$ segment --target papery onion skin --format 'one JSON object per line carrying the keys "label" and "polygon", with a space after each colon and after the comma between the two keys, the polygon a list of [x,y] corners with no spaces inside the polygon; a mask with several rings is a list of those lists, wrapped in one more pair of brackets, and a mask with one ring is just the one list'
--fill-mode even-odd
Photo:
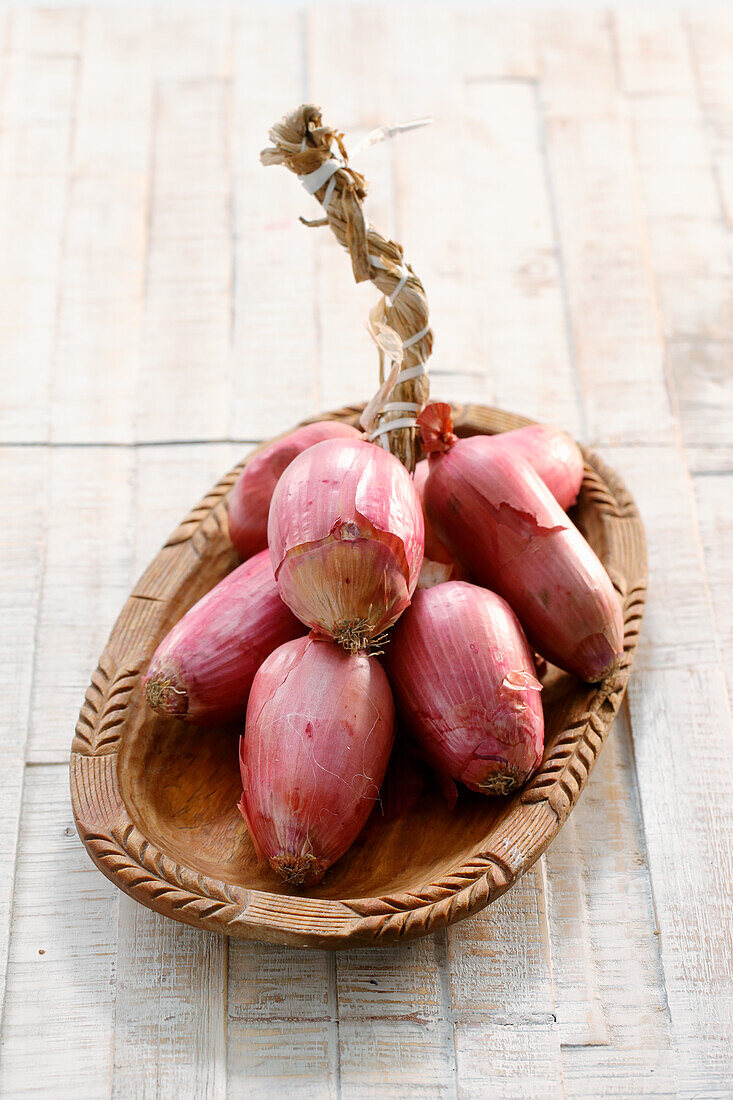
{"label": "papery onion skin", "polygon": [[447,453],[432,455],[424,499],[430,520],[438,534],[469,571],[474,581],[501,594],[515,611],[532,645],[549,661],[589,682],[598,682],[617,665],[623,652],[623,625],[619,601],[603,565],[527,461],[498,447],[486,447],[482,436],[459,440]]}
{"label": "papery onion skin", "polygon": [[569,434],[550,425],[536,424],[516,429],[487,438],[509,451],[526,459],[538,474],[562,508],[567,511],[575,502],[582,484],[584,468],[583,456],[577,444]]}
{"label": "papery onion skin", "polygon": [[440,773],[484,794],[509,794],[527,780],[541,761],[544,741],[544,719],[532,651],[509,604],[494,593],[465,582],[451,582],[417,592],[410,606],[397,623],[385,652],[385,662],[399,712],[420,754]]}
{"label": "papery onion skin", "polygon": [[228,500],[228,516],[230,537],[240,556],[245,560],[267,547],[267,519],[272,496],[279,478],[295,457],[311,446],[328,439],[341,438],[362,439],[362,433],[350,425],[339,421],[322,421],[300,427],[288,435],[267,445],[250,459],[232,488]]}
{"label": "papery onion skin", "polygon": [[250,688],[258,668],[266,657],[285,642],[304,634],[304,628],[278,596],[268,552],[264,550],[234,570],[191,608],[164,638],[153,655],[143,682],[147,702],[160,714],[202,724],[233,720],[244,715]]}
{"label": "papery onion skin", "polygon": [[362,653],[348,653],[332,642],[308,637],[284,644],[263,663],[254,680],[248,704],[245,733],[239,744],[243,792],[240,807],[259,859],[266,860],[281,877],[293,885],[310,885],[319,881],[327,869],[345,853],[363,827],[375,803],[387,767],[394,736],[394,702],[386,674],[377,660]]}
{"label": "papery onion skin", "polygon": [[364,644],[387,629],[408,605],[416,586],[423,558],[424,524],[421,503],[410,475],[393,455],[372,443],[353,440],[331,440],[313,446],[296,458],[282,476],[273,495],[268,522],[268,540],[273,568],[282,598],[304,623],[325,635],[355,646]]}

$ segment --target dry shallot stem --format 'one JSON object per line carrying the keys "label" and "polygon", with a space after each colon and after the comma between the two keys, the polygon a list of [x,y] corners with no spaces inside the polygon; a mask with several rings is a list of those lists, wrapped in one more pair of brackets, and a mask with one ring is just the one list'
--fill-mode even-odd
{"label": "dry shallot stem", "polygon": [[405,260],[401,245],[382,236],[365,218],[363,204],[367,191],[367,183],[363,176],[349,165],[342,135],[323,124],[319,107],[304,103],[273,126],[268,134],[273,145],[262,151],[261,160],[264,165],[283,164],[297,176],[324,207],[325,219],[310,224],[329,225],[339,242],[349,251],[355,280],[359,282],[370,280],[384,296],[371,315],[373,326],[384,325],[396,331],[403,345],[403,355],[400,374],[424,371],[396,383],[386,405],[407,405],[407,408],[384,408],[377,416],[376,439],[387,442],[390,451],[412,472],[417,461],[418,433],[415,426],[400,427],[379,435],[379,429],[392,422],[412,420],[428,400],[429,384],[424,366],[431,352],[433,339],[424,287]]}

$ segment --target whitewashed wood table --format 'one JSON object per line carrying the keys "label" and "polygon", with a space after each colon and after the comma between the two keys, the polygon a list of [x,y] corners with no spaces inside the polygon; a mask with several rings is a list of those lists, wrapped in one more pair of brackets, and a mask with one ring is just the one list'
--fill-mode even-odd
{"label": "whitewashed wood table", "polygon": [[[1,9],[0,14],[0,429],[3,506],[0,678],[4,716],[0,758],[0,985],[3,1003],[0,1090],[3,1096],[115,1097],[729,1097],[733,1091],[732,807],[733,531],[733,15],[730,9],[540,12],[400,7]],[[358,134],[381,123],[432,114],[435,126],[364,154],[373,220],[403,240],[428,289],[437,341],[431,376],[435,395],[491,403],[563,425],[594,446],[628,481],[648,526],[651,578],[643,641],[624,708],[576,812],[535,870],[486,913],[414,945],[331,955],[222,940],[164,920],[119,894],[93,867],[76,837],[69,806],[67,760],[74,720],[103,642],[134,579],[188,507],[254,442],[320,410],[369,397],[375,385],[375,358],[364,324],[374,291],[356,287],[331,235],[297,223],[314,211],[291,177],[257,164],[270,122],[306,97],[322,103],[329,119]]]}

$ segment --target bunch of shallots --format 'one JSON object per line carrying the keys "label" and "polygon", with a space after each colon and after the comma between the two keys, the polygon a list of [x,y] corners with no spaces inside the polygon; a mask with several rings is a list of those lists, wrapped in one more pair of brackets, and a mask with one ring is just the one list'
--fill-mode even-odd
{"label": "bunch of shallots", "polygon": [[[257,856],[291,885],[315,884],[354,841],[377,801],[395,736],[395,703],[402,740],[433,769],[449,803],[458,797],[457,783],[483,795],[508,796],[528,780],[543,759],[544,721],[538,668],[547,660],[586,681],[600,680],[614,668],[623,651],[621,612],[607,572],[565,512],[575,502],[583,476],[583,455],[566,433],[536,424],[494,437],[456,438],[447,404],[428,405],[427,363],[433,340],[424,288],[396,242],[385,239],[363,215],[366,180],[350,166],[343,136],[324,124],[318,107],[305,103],[272,127],[262,163],[285,165],[322,205],[325,224],[348,251],[356,281],[371,280],[383,296],[370,317],[382,367],[381,386],[361,417],[366,436],[350,425],[332,421],[309,424],[261,449],[246,466],[228,498],[230,538],[245,562],[181,618],[154,654],[144,683],[147,702],[164,716],[197,722],[245,721],[240,746],[241,810]],[[418,424],[425,458],[417,462]]]}
{"label": "bunch of shallots", "polygon": [[377,801],[395,736],[395,705],[402,737],[435,772],[449,802],[458,797],[457,783],[485,795],[507,796],[524,784],[541,762],[545,735],[536,653],[585,680],[599,680],[615,666],[623,649],[619,603],[604,568],[564,511],[577,497],[584,471],[581,452],[566,433],[535,425],[496,437],[455,438],[447,405],[430,405],[419,418],[425,455],[413,477],[394,456],[347,425],[331,422],[309,425],[262,449],[245,468],[229,497],[230,536],[245,561],[177,622],[153,656],[145,680],[146,701],[161,714],[199,723],[245,720],[240,745],[241,811],[257,855],[291,885],[315,884],[355,840]]}

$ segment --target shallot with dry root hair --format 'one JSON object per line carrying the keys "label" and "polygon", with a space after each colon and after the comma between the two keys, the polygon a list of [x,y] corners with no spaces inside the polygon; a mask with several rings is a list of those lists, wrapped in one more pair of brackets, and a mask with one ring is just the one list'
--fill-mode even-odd
{"label": "shallot with dry root hair", "polygon": [[424,448],[430,455],[430,469],[424,492],[425,505],[432,527],[478,583],[501,594],[515,611],[531,643],[543,657],[588,682],[598,682],[616,666],[623,652],[623,627],[620,605],[609,576],[592,549],[561,508],[541,478],[524,459],[497,445],[492,437],[475,436],[458,441],[451,431],[449,406],[442,406],[442,423],[436,424],[436,405],[421,414]]}
{"label": "shallot with dry root hair", "polygon": [[282,644],[304,633],[304,628],[279,598],[268,554],[265,550],[234,570],[191,608],[164,638],[154,653],[143,682],[147,703],[161,715],[199,723],[209,723],[234,719],[244,714],[252,681],[262,661]]}
{"label": "shallot with dry root hair", "polygon": [[230,537],[240,556],[246,559],[267,547],[267,521],[271,499],[279,478],[296,456],[311,446],[326,439],[343,438],[359,439],[363,436],[356,428],[338,421],[321,421],[302,426],[284,437],[273,441],[256,453],[248,462],[231,490],[228,501],[228,516]]}
{"label": "shallot with dry root hair", "polygon": [[423,558],[424,526],[420,497],[406,468],[387,451],[369,442],[345,439],[321,442],[300,454],[282,475],[273,494],[268,523],[268,540],[273,568],[281,597],[302,622],[351,651],[367,647],[397,620],[409,603],[416,586]]}
{"label": "shallot with dry root hair", "polygon": [[464,582],[450,582],[418,592],[396,626],[384,657],[400,715],[419,753],[441,774],[484,794],[507,795],[524,783],[543,759],[544,719],[532,651],[510,606],[496,594]]}
{"label": "shallot with dry root hair", "polygon": [[240,765],[243,787],[240,808],[260,861],[268,860],[273,869],[291,885],[309,885],[318,882],[326,871],[349,847],[363,827],[377,799],[392,748],[394,724],[394,704],[387,678],[378,660],[363,653],[349,653],[330,641],[307,637],[284,644],[264,662],[254,680],[248,703],[245,734],[240,743]]}

